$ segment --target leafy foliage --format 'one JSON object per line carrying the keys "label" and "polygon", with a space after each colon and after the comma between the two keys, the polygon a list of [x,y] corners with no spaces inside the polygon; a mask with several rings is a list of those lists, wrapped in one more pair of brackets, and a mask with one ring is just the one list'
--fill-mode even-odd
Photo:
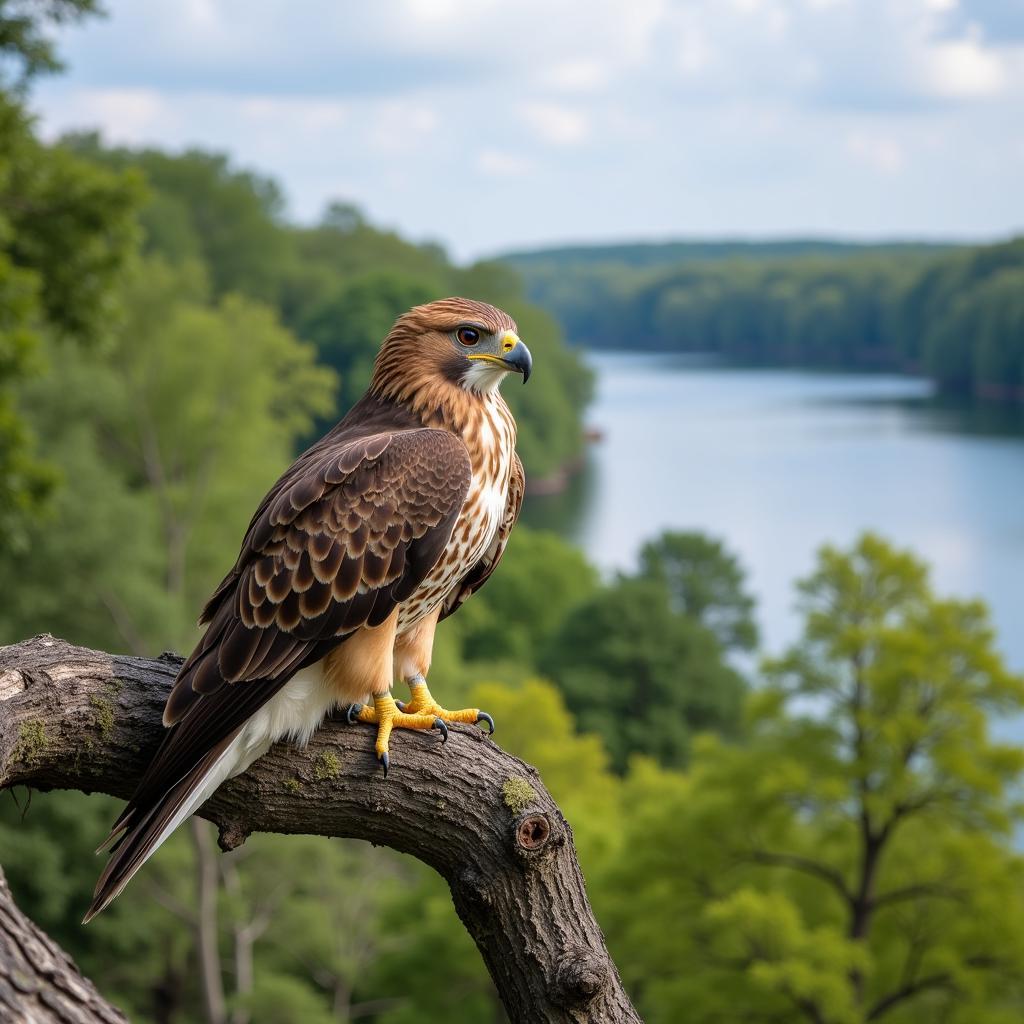
{"label": "leafy foliage", "polygon": [[[45,147],[34,138],[19,96],[0,91],[0,550],[26,546],[25,525],[50,494],[57,480],[52,468],[39,459],[31,429],[14,399],[15,388],[44,369],[39,349],[45,338],[59,336],[80,344],[94,343],[103,335],[116,311],[113,299],[116,280],[134,242],[134,211],[139,194],[137,178],[129,174],[114,175],[75,158],[61,146]],[[0,7],[0,58],[9,57],[12,33],[35,54],[25,58],[30,68],[43,60],[46,43],[34,39],[30,30],[15,27]]]}
{"label": "leafy foliage", "polygon": [[559,681],[569,706],[583,730],[600,734],[618,771],[624,770],[631,753],[648,753],[668,765],[680,766],[687,761],[693,732],[710,729],[735,732],[745,686],[741,677],[725,663],[716,637],[698,621],[673,609],[668,588],[658,580],[621,578],[569,612],[559,630],[552,637],[540,662],[545,674]]}
{"label": "leafy foliage", "polygon": [[47,23],[58,24],[75,22],[99,12],[99,7],[95,0],[49,0],[44,6],[27,0],[0,0],[0,49],[6,72],[0,79],[5,89],[21,89],[38,74],[59,71],[62,66],[46,29]]}
{"label": "leafy foliage", "polygon": [[1024,402],[1024,299],[1024,238],[1003,243],[955,250],[913,246],[871,247],[822,244],[700,245],[617,247],[518,254],[508,258],[525,275],[529,295],[556,313],[572,339],[599,346],[710,353],[753,364],[818,367],[899,369],[929,374],[946,393]]}
{"label": "leafy foliage", "polygon": [[730,746],[710,737],[698,741],[686,776],[639,764],[627,780],[623,805],[630,858],[612,866],[600,886],[608,902],[606,919],[626,977],[639,987],[652,1019],[749,1020],[803,1019],[822,1022],[949,1020],[1002,1021],[1021,1011],[1024,940],[1021,879],[1024,863],[1011,842],[1024,754],[988,736],[987,713],[1018,713],[1024,706],[1024,680],[1007,672],[995,650],[985,611],[978,603],[943,599],[932,593],[923,564],[868,534],[850,550],[823,549],[815,573],[801,584],[805,619],[804,636],[783,658],[765,664],[766,685],[748,697],[749,731],[742,746]]}
{"label": "leafy foliage", "polygon": [[[189,642],[197,609],[225,568],[225,553],[234,551],[250,510],[291,457],[295,442],[330,403],[333,379],[330,371],[315,365],[312,347],[300,343],[279,325],[271,310],[234,295],[208,306],[201,274],[196,268],[173,269],[155,258],[137,264],[123,290],[124,322],[100,352],[83,352],[64,343],[52,344],[52,373],[32,387],[31,418],[65,481],[49,512],[26,527],[30,544],[0,561],[4,573],[20,580],[19,600],[0,611],[0,624],[8,637],[24,636],[47,626],[73,638],[143,651]],[[96,600],[80,601],[82,583],[89,587]]]}
{"label": "leafy foliage", "polygon": [[758,631],[753,615],[754,599],[744,588],[744,574],[736,558],[726,550],[722,542],[699,533],[668,531],[655,540],[644,543],[640,553],[640,574],[664,584],[669,592],[673,609],[695,620],[713,633],[723,648],[750,651],[758,645]]}

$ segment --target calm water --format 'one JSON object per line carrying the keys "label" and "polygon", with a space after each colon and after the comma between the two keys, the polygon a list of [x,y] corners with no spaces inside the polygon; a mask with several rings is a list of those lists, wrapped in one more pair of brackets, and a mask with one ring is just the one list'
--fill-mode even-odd
{"label": "calm water", "polygon": [[793,611],[793,581],[811,569],[815,548],[826,541],[848,544],[866,527],[915,550],[932,564],[938,589],[959,596],[981,595],[992,609],[1003,651],[1014,668],[1024,670],[1024,419],[1016,412],[943,408],[932,400],[928,384],[911,378],[722,368],[670,356],[603,354],[591,358],[598,375],[597,397],[587,420],[605,433],[604,441],[591,447],[587,468],[564,496],[531,499],[525,515],[530,523],[553,527],[580,544],[603,569],[631,568],[639,543],[667,527],[699,529],[721,536],[742,560],[757,598],[765,648],[774,652],[794,637],[799,623]]}

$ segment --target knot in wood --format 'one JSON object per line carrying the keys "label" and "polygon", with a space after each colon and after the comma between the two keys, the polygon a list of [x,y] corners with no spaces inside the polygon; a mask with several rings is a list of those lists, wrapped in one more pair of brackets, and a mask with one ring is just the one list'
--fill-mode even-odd
{"label": "knot in wood", "polygon": [[252,831],[237,822],[228,821],[218,825],[218,846],[225,854],[243,845]]}
{"label": "knot in wood", "polygon": [[578,1007],[588,1004],[601,992],[609,977],[610,964],[607,956],[583,946],[573,946],[565,949],[554,970],[551,987],[551,998],[563,1007]]}
{"label": "knot in wood", "polygon": [[551,834],[551,827],[547,816],[543,814],[530,814],[519,821],[516,831],[516,843],[519,848],[526,851],[535,852],[541,849],[547,844]]}
{"label": "knot in wood", "polygon": [[480,905],[490,905],[492,901],[491,895],[483,877],[471,868],[467,868],[460,873],[458,880],[461,891],[471,900]]}

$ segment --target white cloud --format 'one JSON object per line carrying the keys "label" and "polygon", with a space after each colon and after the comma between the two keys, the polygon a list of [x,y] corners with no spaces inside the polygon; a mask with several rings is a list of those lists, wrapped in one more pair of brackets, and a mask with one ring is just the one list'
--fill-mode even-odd
{"label": "white cloud", "polygon": [[973,98],[990,96],[1001,92],[1007,83],[1007,76],[1000,55],[983,47],[977,39],[966,39],[935,45],[929,52],[925,75],[927,84],[935,95],[952,98]]}
{"label": "white cloud", "polygon": [[551,103],[532,103],[523,106],[520,111],[521,117],[530,126],[537,137],[545,142],[559,146],[576,146],[584,142],[588,137],[589,129],[587,116],[579,110]]}
{"label": "white cloud", "polygon": [[846,150],[853,158],[879,172],[886,174],[894,174],[903,170],[906,162],[906,155],[902,146],[895,139],[864,132],[854,132],[847,137],[845,145]]}
{"label": "white cloud", "polygon": [[388,101],[375,105],[369,135],[371,144],[381,151],[388,153],[407,152],[422,144],[436,131],[439,121],[437,112],[431,107],[423,103],[411,103],[400,101]]}
{"label": "white cloud", "polygon": [[693,24],[686,29],[680,42],[677,64],[680,71],[687,75],[697,74],[703,71],[710,65],[712,58],[712,49],[706,36],[697,24]]}
{"label": "white cloud", "polygon": [[992,0],[568,0],[396,0],[384,5],[345,0],[306,0],[299,18],[281,0],[109,0],[110,18],[60,31],[70,73],[40,83],[34,102],[48,133],[96,125],[116,142],[216,148],[281,179],[296,214],[309,217],[339,194],[420,237],[440,237],[461,254],[527,241],[619,235],[812,231],[869,234],[1008,231],[1024,222],[1020,193],[1020,111],[1024,106],[1024,31],[999,30]]}
{"label": "white cloud", "polygon": [[477,156],[477,165],[483,173],[497,177],[519,177],[530,173],[535,167],[535,161],[514,153],[492,149],[485,149]]}
{"label": "white cloud", "polygon": [[541,84],[558,91],[584,94],[598,91],[607,84],[611,73],[608,64],[588,59],[562,61],[550,68],[541,71],[539,78]]}
{"label": "white cloud", "polygon": [[291,130],[314,135],[321,132],[332,131],[342,127],[351,115],[350,104],[343,101],[308,98],[265,96],[250,97],[238,100],[239,109],[242,115],[261,127],[278,128],[283,124],[288,124]]}
{"label": "white cloud", "polygon": [[101,127],[113,142],[132,145],[144,143],[159,137],[161,130],[169,127],[172,116],[165,99],[158,90],[140,88],[85,89],[75,93],[62,111],[59,119],[52,117],[45,119],[44,133],[50,136],[79,127],[89,128]]}

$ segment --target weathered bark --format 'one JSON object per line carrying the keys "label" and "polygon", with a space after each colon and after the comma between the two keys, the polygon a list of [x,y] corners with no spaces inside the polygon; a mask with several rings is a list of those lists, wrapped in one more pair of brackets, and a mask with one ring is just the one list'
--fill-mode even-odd
{"label": "weathered bark", "polygon": [[90,982],[81,975],[69,956],[17,909],[3,874],[0,869],[0,1019],[7,1024],[127,1024],[124,1015],[105,1001]]}
{"label": "weathered bark", "polygon": [[[385,781],[375,762],[372,729],[328,720],[304,751],[278,744],[243,775],[224,784],[199,813],[219,826],[221,848],[232,849],[254,831],[357,837],[413,855],[438,871],[448,882],[456,910],[476,942],[512,1022],[557,1024],[638,1022],[588,902],[569,827],[533,768],[501,750],[478,729],[454,725],[446,747],[437,736],[396,732],[392,738],[392,769]],[[44,636],[0,650],[0,787],[70,788],[127,798],[161,738],[161,708],[180,662],[173,654],[156,660],[108,655]]]}

